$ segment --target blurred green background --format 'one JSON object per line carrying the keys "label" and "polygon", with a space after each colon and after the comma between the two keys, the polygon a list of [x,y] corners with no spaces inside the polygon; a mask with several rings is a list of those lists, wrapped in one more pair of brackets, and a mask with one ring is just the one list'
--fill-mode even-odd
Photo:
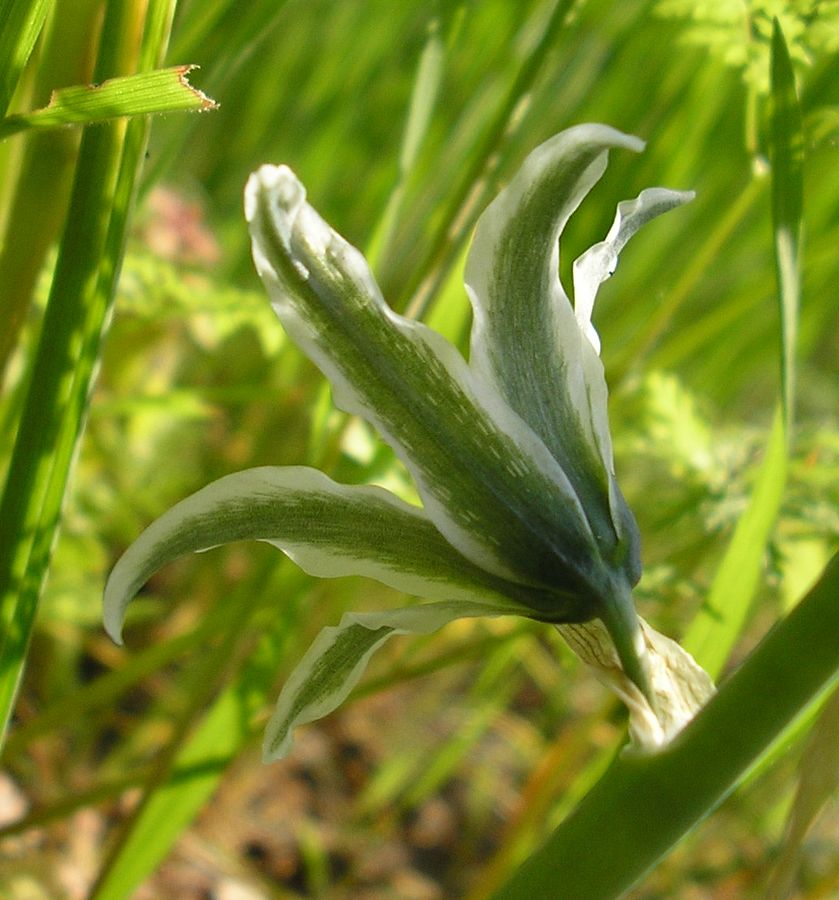
{"label": "blurred green background", "polygon": [[[797,418],[786,494],[763,561],[760,588],[731,666],[813,582],[839,541],[839,309],[836,292],[839,237],[839,21],[836,4],[643,2],[366,2],[193,0],[179,3],[166,64],[197,63],[191,81],[221,104],[217,111],[156,119],[153,128],[110,329],[0,777],[0,897],[96,896],[405,898],[486,897],[595,780],[621,738],[624,717],[549,628],[506,620],[459,623],[428,639],[395,641],[378,655],[363,686],[341,712],[301,733],[289,760],[262,768],[257,747],[276,689],[317,631],[348,610],[394,603],[389,590],[357,579],[315,583],[265,545],[238,545],[183,560],[155,577],[129,612],[126,647],[112,646],[100,626],[101,586],[116,557],[158,513],[217,476],[258,464],[313,464],[343,481],[400,484],[405,477],[367,428],[335,411],[320,375],[284,338],[252,271],[240,197],[247,175],[263,162],[289,163],[325,219],[371,257],[385,295],[396,309],[423,316],[465,349],[470,319],[460,277],[473,220],[532,148],[569,124],[599,120],[647,140],[645,153],[613,152],[607,174],[568,225],[560,267],[568,286],[572,259],[607,232],[617,203],[652,185],[697,190],[695,202],[644,229],[601,294],[594,319],[603,341],[619,480],[642,529],[646,569],[637,594],[642,612],[657,628],[679,639],[701,606],[735,524],[746,506],[779,393],[780,347],[765,140],[771,15],[780,15],[796,68],[805,123],[805,204]],[[761,897],[781,860],[802,737],[778,763],[764,768],[633,891],[633,898]],[[101,4],[58,1],[30,65],[31,79],[54,87],[90,79],[90,26]],[[14,252],[11,189],[28,142],[39,141],[47,179],[43,216],[60,221],[76,146],[75,131],[8,140],[0,149],[6,180],[0,190],[8,253]],[[819,820],[790,866],[800,896],[829,898],[839,887],[839,818],[833,805]],[[54,262],[52,250],[37,265],[34,300],[7,371],[2,410],[4,467]]]}

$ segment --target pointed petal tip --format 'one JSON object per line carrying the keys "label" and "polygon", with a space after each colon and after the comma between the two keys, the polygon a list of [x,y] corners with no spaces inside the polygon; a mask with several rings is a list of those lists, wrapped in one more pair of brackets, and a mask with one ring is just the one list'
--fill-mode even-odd
{"label": "pointed petal tip", "polygon": [[105,631],[114,643],[120,646],[124,646],[123,627],[124,629],[125,610],[129,600],[125,598],[126,587],[123,575],[124,567],[124,555],[117,563],[108,577],[103,594],[103,624]]}
{"label": "pointed petal tip", "polygon": [[257,199],[259,194],[263,193],[269,196],[274,207],[283,212],[287,213],[299,207],[305,199],[306,193],[302,184],[291,169],[285,164],[276,165],[264,164],[249,176],[245,190],[245,215],[248,222],[252,222],[257,214],[258,204]]}
{"label": "pointed petal tip", "polygon": [[121,612],[111,609],[108,601],[106,597],[103,619],[104,628],[107,634],[116,645],[120,646],[124,646],[123,627],[123,620]]}
{"label": "pointed petal tip", "polygon": [[288,731],[282,740],[278,741],[276,735],[269,731],[266,731],[263,741],[261,756],[262,762],[265,765],[279,761],[288,755],[291,745],[291,735]]}
{"label": "pointed petal tip", "polygon": [[641,153],[645,148],[646,142],[637,136],[625,133],[611,126],[600,123],[583,123],[569,128],[557,135],[570,143],[583,143],[601,144],[606,150],[610,147],[620,147]]}

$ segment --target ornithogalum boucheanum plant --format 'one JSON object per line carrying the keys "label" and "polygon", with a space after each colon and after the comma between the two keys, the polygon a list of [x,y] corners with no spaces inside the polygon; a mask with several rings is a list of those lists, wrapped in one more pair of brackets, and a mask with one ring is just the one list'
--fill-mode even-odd
{"label": "ornithogalum boucheanum plant", "polygon": [[387,612],[351,614],[321,633],[284,687],[266,733],[265,757],[276,758],[288,751],[293,727],[325,715],[345,698],[374,650],[394,633],[429,633],[457,617],[514,614],[557,625],[570,645],[611,684],[630,707],[630,730],[636,746],[654,747],[671,738],[712,691],[709,679],[688,655],[637,617],[631,593],[641,573],[638,530],[615,480],[607,413],[607,389],[591,315],[598,286],[612,273],[623,245],[644,222],[690,199],[691,195],[655,187],[620,205],[607,237],[584,253],[573,266],[574,307],[560,284],[558,239],[566,221],[604,171],[609,147],[642,150],[642,141],[599,124],[571,128],[538,147],[478,221],[466,268],[466,287],[474,312],[469,362],[438,333],[389,309],[363,256],[327,225],[307,202],[304,188],[287,166],[263,166],[249,179],[244,198],[255,263],[285,330],[331,382],[336,405],[372,424],[412,475],[422,506],[411,505],[379,487],[339,485],[317,470],[303,467],[257,468],[224,477],[179,503],[150,526],[119,560],[105,590],[105,623],[110,634],[119,641],[126,605],[151,573],[178,555],[249,537],[275,544],[307,572],[322,577],[365,575],[427,601]]}

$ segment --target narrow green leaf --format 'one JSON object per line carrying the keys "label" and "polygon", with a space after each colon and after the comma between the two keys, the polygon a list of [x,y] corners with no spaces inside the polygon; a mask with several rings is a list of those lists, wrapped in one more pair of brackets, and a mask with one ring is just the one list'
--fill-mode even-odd
{"label": "narrow green leaf", "polygon": [[[317,470],[304,467],[262,467],[225,476],[175,505],[145,530],[116,564],[105,589],[104,614],[106,628],[115,640],[120,641],[125,610],[130,600],[152,573],[180,556],[236,540],[255,539],[273,543],[308,573],[320,577],[364,575],[406,592],[428,598],[461,599],[480,595],[509,606],[505,596],[528,596],[525,588],[501,581],[472,564],[451,547],[418,508],[410,506],[379,487],[339,485]],[[526,606],[518,606],[519,613],[528,613]]]}
{"label": "narrow green leaf", "polygon": [[[363,257],[330,228],[305,201],[305,189],[287,167],[264,166],[250,178],[246,192],[246,213],[252,230],[255,263],[287,332],[332,382],[336,404],[372,423],[405,463],[414,478],[428,517],[462,555],[502,578],[552,587],[557,593],[543,610],[548,617],[595,615],[595,600],[622,593],[599,564],[597,546],[578,500],[561,468],[532,430],[472,372],[453,346],[422,324],[395,314],[385,303]],[[586,610],[572,607],[575,590],[593,599]]]}
{"label": "narrow green leaf", "polygon": [[781,311],[781,319],[783,406],[788,432],[793,419],[795,383],[795,358],[800,300],[799,248],[803,205],[803,154],[804,143],[801,111],[797,95],[793,68],[779,22],[775,18],[772,41],[771,70],[771,110],[769,136],[769,156],[771,165],[772,211],[775,241],[775,261]]}
{"label": "narrow green leaf", "polygon": [[719,676],[747,620],[760,579],[767,543],[775,524],[783,496],[787,470],[787,448],[783,418],[779,410],[775,417],[762,463],[757,473],[754,488],[747,508],[739,520],[713,581],[705,602],[691,624],[682,644],[714,679]]}
{"label": "narrow green leaf", "polygon": [[827,803],[836,793],[839,783],[839,690],[835,690],[818,717],[798,766],[798,784],[794,801],[788,819],[786,832],[780,850],[778,861],[773,872],[767,896],[779,898],[792,896],[792,889],[799,861],[799,850],[811,828]]}
{"label": "narrow green leaf", "polygon": [[267,728],[263,748],[265,762],[281,758],[290,749],[294,727],[320,719],[336,709],[348,695],[361,676],[373,652],[390,637],[400,634],[429,634],[457,618],[489,615],[520,614],[519,608],[514,603],[508,606],[476,601],[437,602],[381,612],[360,614],[350,613],[344,615],[339,625],[323,629],[285,684]]}
{"label": "narrow green leaf", "polygon": [[[144,156],[148,130],[147,119],[126,124],[113,123],[85,133],[79,155],[67,224],[62,238],[36,355],[0,504],[0,733],[4,739],[25,661],[40,594],[51,558],[67,482],[83,427],[103,334],[108,322],[135,193],[135,183]],[[173,6],[169,0],[153,0],[146,15],[158,26],[146,32],[146,41],[138,46],[134,11],[119,3],[107,6],[97,60],[97,74],[137,60],[142,66],[163,53]]]}
{"label": "narrow green leaf", "polygon": [[91,900],[122,900],[141,884],[167,856],[176,840],[215,791],[223,774],[249,734],[243,700],[235,684],[223,692],[202,721],[175,761],[170,776],[141,807],[140,812],[114,858],[102,874],[101,879],[91,894]]}
{"label": "narrow green leaf", "polygon": [[720,673],[747,620],[757,586],[767,544],[779,512],[787,479],[788,451],[793,413],[795,346],[799,305],[800,279],[798,252],[802,204],[802,131],[792,69],[780,29],[776,20],[773,41],[772,70],[772,93],[773,109],[770,145],[775,261],[781,312],[781,366],[783,386],[780,409],[775,417],[764,457],[747,510],[740,519],[716,575],[707,599],[685,637],[684,645],[715,678]]}
{"label": "narrow green leaf", "polygon": [[670,849],[734,790],[738,783],[775,739],[839,675],[839,643],[834,639],[839,629],[839,556],[835,556],[812,591],[787,618],[777,625],[670,746],[651,754],[622,754],[572,813],[537,852],[530,857],[507,884],[493,895],[498,900],[529,900],[536,896],[554,896],[559,884],[564,895],[585,900],[621,896]]}
{"label": "narrow green leaf", "polygon": [[428,130],[443,74],[444,48],[438,21],[434,20],[429,27],[429,34],[419,62],[407,118],[399,160],[399,177],[367,248],[366,256],[372,269],[377,271],[379,260],[387,253],[404,200],[408,179],[415,165],[420,148]]}
{"label": "narrow green leaf", "polygon": [[28,60],[52,4],[52,0],[8,0],[4,2],[0,20],[0,115],[5,115],[21,74]]}
{"label": "narrow green leaf", "polygon": [[98,85],[64,87],[54,92],[48,106],[30,113],[0,119],[0,140],[28,129],[40,129],[89,124],[107,121],[117,118],[180,111],[215,109],[216,103],[188,83],[187,74],[194,66],[180,66],[109,79]]}

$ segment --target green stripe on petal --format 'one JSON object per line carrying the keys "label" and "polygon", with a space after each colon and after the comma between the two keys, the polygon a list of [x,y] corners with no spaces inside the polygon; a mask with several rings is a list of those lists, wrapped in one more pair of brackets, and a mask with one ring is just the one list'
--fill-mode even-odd
{"label": "green stripe on petal", "polygon": [[476,602],[462,601],[458,602],[438,602],[382,612],[360,614],[348,613],[343,616],[339,625],[323,629],[286,682],[267,727],[263,747],[263,758],[267,762],[283,757],[290,749],[294,727],[320,719],[334,710],[344,701],[360,678],[371,656],[388,638],[400,634],[429,634],[458,618],[518,613],[516,606],[505,607]]}
{"label": "green stripe on petal", "polygon": [[[602,125],[588,124],[571,128],[553,137],[530,154],[512,181],[485,210],[478,223],[466,266],[466,285],[474,311],[470,359],[472,367],[489,381],[544,441],[567,475],[581,501],[601,553],[611,561],[623,553],[630,558],[629,577],[634,582],[638,574],[638,548],[629,510],[614,523],[609,503],[612,475],[611,446],[606,431],[606,446],[592,419],[592,407],[606,416],[606,387],[601,363],[582,336],[569,301],[559,280],[559,238],[565,223],[605,170],[609,147],[643,150],[642,141]],[[631,535],[630,548],[618,547],[626,531]]]}
{"label": "green stripe on petal", "polygon": [[[372,423],[398,454],[413,475],[428,517],[461,554],[499,577],[557,589],[554,617],[591,618],[600,600],[613,594],[612,572],[600,564],[595,541],[579,501],[562,469],[537,435],[483,380],[475,376],[458,352],[439,335],[415,321],[402,318],[387,307],[362,255],[332,230],[305,201],[305,190],[287,166],[264,166],[250,178],[246,192],[246,214],[251,226],[255,262],[277,313],[290,336],[332,382],[336,404]],[[577,596],[577,603],[570,606],[569,593]]]}
{"label": "green stripe on petal", "polygon": [[[110,575],[105,591],[104,616],[106,631],[119,642],[126,607],[143,583],[162,566],[186,554],[238,540],[255,539],[270,542],[282,550],[309,574],[321,577],[360,575],[370,577],[397,589],[428,598],[456,599],[481,597],[509,608],[517,594],[530,606],[541,601],[519,585],[508,584],[472,564],[450,546],[418,508],[410,506],[383,489],[371,486],[339,485],[317,470],[305,467],[259,467],[223,477],[180,502],[151,524],[125,552]],[[518,612],[527,614],[529,607],[521,604]]]}
{"label": "green stripe on petal", "polygon": [[[607,390],[603,369],[592,342],[587,340],[559,280],[559,239],[567,220],[606,169],[608,150],[614,146],[640,152],[644,142],[606,126],[588,123],[564,131],[533,151],[510,183],[489,206],[479,220],[466,267],[466,283],[474,311],[471,353],[471,367],[488,380],[543,440],[566,473],[581,502],[601,554],[608,563],[623,566],[632,584],[640,575],[637,528],[615,482],[607,415]],[[641,209],[623,207],[624,221],[610,248],[627,239],[632,230],[660,198],[653,190],[635,202]],[[590,308],[584,322],[586,334],[590,326]]]}

